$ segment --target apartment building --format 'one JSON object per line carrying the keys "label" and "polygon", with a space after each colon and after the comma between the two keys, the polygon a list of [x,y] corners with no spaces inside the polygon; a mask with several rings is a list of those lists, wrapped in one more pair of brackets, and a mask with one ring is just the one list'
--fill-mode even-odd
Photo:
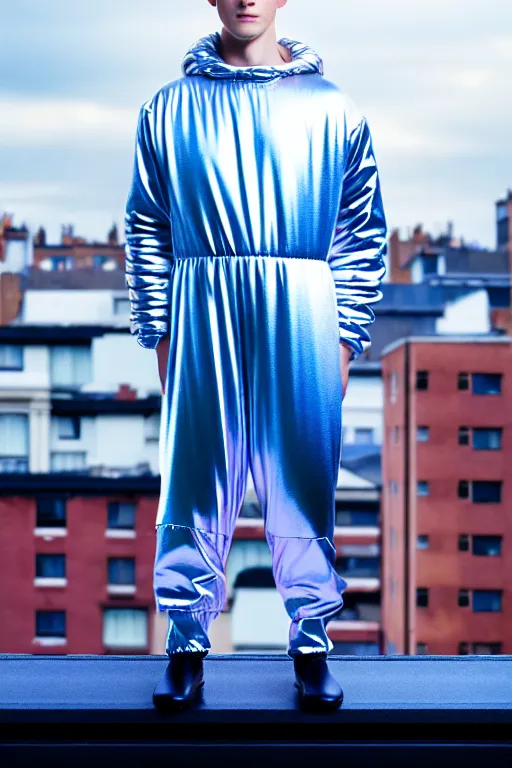
{"label": "apartment building", "polygon": [[382,453],[383,468],[382,513],[382,609],[383,649],[386,654],[469,654],[512,653],[512,488],[508,471],[512,450],[512,362],[511,337],[490,337],[484,334],[479,336],[408,337],[388,346],[382,353],[385,432]]}

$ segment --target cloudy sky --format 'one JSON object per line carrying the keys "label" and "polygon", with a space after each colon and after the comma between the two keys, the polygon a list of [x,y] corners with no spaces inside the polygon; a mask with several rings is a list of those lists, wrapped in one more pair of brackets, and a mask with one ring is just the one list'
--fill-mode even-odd
{"label": "cloudy sky", "polygon": [[[512,2],[505,0],[290,0],[277,16],[277,34],[307,42],[324,58],[324,75],[347,91],[367,116],[372,131],[389,226],[400,228],[403,238],[417,222],[436,235],[452,220],[455,234],[488,247],[495,247],[494,204],[512,185]],[[135,128],[139,106],[163,84],[180,76],[180,62],[188,47],[200,36],[221,28],[216,11],[203,0],[0,0],[3,33],[0,48],[0,211],[13,212],[16,224],[45,225],[50,241],[59,241],[61,223],[74,223],[76,234],[103,240],[113,220],[121,228],[131,169]]]}

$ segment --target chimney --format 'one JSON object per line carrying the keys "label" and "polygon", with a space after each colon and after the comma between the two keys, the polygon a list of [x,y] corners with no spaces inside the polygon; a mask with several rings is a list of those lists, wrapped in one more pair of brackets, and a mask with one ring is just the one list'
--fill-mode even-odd
{"label": "chimney", "polygon": [[61,244],[65,246],[69,246],[73,245],[73,225],[69,224],[70,225],[63,225],[61,229]]}
{"label": "chimney", "polygon": [[133,389],[127,384],[120,384],[118,391],[114,395],[115,398],[121,400],[132,400],[132,401],[137,399],[137,390]]}
{"label": "chimney", "polygon": [[46,232],[44,228],[40,227],[34,237],[34,241],[33,242],[35,246],[45,246],[46,244]]}
{"label": "chimney", "polygon": [[107,241],[109,246],[117,246],[118,244],[118,229],[116,224],[114,223],[112,227],[108,233],[108,237]]}

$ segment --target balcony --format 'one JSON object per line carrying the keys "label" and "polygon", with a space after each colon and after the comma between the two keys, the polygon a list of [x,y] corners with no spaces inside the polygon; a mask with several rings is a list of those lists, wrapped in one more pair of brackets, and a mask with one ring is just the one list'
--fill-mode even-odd
{"label": "balcony", "polygon": [[364,657],[330,656],[330,668],[344,689],[345,699],[341,709],[324,715],[302,713],[297,706],[292,663],[287,655],[209,655],[205,661],[205,687],[195,708],[179,714],[160,715],[152,705],[151,693],[166,664],[166,656],[37,656],[0,654],[0,757],[2,765],[111,766],[113,760],[122,761],[122,767],[175,765],[180,766],[211,765],[257,767],[289,763],[295,766],[329,765],[380,766],[397,768],[451,766],[456,759],[471,764],[484,758],[496,768],[510,764],[512,753],[512,656],[462,657]]}

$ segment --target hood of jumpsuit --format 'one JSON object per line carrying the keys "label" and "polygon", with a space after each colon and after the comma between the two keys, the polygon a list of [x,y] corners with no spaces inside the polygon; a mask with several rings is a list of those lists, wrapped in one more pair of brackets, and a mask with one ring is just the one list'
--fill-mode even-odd
{"label": "hood of jumpsuit", "polygon": [[220,54],[221,33],[217,31],[197,40],[190,48],[182,60],[182,71],[185,76],[202,75],[212,78],[219,78],[234,80],[248,80],[265,83],[287,76],[306,73],[316,73],[323,74],[323,62],[319,55],[308,45],[302,42],[287,38],[278,39],[278,43],[289,50],[291,61],[285,62],[281,65],[266,65],[234,66],[225,62]]}

